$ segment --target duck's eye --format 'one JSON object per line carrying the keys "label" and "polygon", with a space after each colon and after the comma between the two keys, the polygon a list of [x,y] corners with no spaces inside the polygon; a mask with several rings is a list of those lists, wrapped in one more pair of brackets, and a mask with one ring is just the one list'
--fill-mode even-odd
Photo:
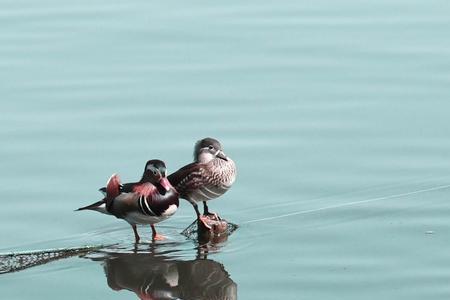
{"label": "duck's eye", "polygon": [[211,145],[208,146],[209,150],[213,150],[215,148]]}
{"label": "duck's eye", "polygon": [[154,175],[157,175],[157,171],[155,170],[152,171]]}

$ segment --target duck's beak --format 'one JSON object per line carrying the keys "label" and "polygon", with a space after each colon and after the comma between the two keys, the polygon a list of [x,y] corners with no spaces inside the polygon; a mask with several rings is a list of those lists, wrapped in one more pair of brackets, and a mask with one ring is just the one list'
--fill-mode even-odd
{"label": "duck's beak", "polygon": [[217,157],[226,161],[228,161],[228,158],[225,153],[221,150],[219,150],[216,155],[216,157]]}
{"label": "duck's beak", "polygon": [[170,183],[166,177],[162,177],[159,181],[160,185],[167,191],[169,191],[171,187],[172,187]]}

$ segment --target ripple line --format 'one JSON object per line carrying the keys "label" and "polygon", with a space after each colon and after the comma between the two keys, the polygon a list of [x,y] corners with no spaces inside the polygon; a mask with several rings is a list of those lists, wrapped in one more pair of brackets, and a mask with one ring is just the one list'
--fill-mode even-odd
{"label": "ripple line", "polygon": [[306,214],[320,211],[349,206],[366,203],[373,202],[395,198],[398,198],[418,194],[433,191],[445,189],[450,187],[450,184],[446,185],[443,185],[415,191],[398,194],[391,195],[380,197],[367,199],[363,200],[355,201],[318,208],[300,211],[269,217],[252,220],[246,221],[241,224],[247,224],[265,221],[283,218],[298,215]]}

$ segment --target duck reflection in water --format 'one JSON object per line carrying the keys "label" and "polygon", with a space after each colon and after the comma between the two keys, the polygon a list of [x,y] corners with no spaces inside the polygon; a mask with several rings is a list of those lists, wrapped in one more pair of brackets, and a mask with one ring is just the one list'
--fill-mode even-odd
{"label": "duck reflection in water", "polygon": [[[105,247],[100,246],[60,249],[53,249],[0,255],[0,273],[9,273],[24,270],[34,266],[40,265],[65,258],[76,256],[102,262],[109,287],[114,290],[128,290],[134,292],[141,299],[237,299],[237,284],[232,280],[222,264],[207,258],[209,252],[217,252],[228,238],[229,230],[223,230],[226,226],[209,226],[208,230],[196,229],[194,234],[187,235],[193,238],[196,234],[197,258],[191,261],[178,259],[169,253],[176,253],[180,250],[170,250],[166,248],[174,246],[167,243],[161,244],[149,244],[150,249],[139,249],[142,244],[136,244],[131,253],[116,252],[119,248],[115,245]],[[216,225],[214,221],[209,220],[207,224]]]}
{"label": "duck reflection in water", "polygon": [[141,299],[237,299],[237,285],[232,280],[222,264],[210,259],[207,259],[205,255],[201,255],[194,260],[189,261],[175,260],[168,256],[157,254],[153,251],[149,253],[117,253],[109,254],[101,259],[104,263],[104,268],[108,284],[111,289],[119,291],[124,289],[132,291]]}

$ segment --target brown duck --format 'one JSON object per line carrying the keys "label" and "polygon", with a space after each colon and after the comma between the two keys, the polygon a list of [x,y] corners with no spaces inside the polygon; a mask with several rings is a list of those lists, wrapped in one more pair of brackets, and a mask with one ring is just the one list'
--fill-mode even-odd
{"label": "brown duck", "polygon": [[201,216],[198,207],[197,202],[203,202],[204,210],[204,215],[214,214],[209,212],[207,201],[220,197],[231,187],[235,180],[236,176],[236,166],[232,159],[226,156],[219,141],[213,138],[204,138],[196,143],[194,149],[194,161],[168,176],[168,179],[178,192],[181,198],[188,200],[194,207],[198,220]]}

